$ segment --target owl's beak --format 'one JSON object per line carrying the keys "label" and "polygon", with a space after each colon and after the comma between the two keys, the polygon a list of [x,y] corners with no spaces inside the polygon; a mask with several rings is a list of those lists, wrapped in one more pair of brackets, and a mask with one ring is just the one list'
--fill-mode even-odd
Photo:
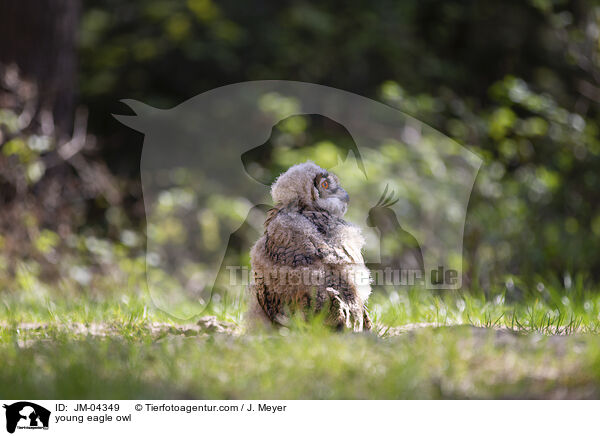
{"label": "owl's beak", "polygon": [[347,192],[342,188],[338,188],[340,192],[339,194],[339,198],[346,203],[349,203],[350,198]]}

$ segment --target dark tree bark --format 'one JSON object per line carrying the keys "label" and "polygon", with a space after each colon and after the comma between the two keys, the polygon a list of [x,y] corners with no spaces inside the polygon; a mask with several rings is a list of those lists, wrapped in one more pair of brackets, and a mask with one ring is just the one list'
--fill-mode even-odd
{"label": "dark tree bark", "polygon": [[73,127],[76,81],[76,42],[80,13],[80,0],[0,0],[0,64],[16,64],[24,78],[31,80],[37,85],[39,102],[38,110],[48,110],[53,114],[55,126],[59,134],[70,135]]}

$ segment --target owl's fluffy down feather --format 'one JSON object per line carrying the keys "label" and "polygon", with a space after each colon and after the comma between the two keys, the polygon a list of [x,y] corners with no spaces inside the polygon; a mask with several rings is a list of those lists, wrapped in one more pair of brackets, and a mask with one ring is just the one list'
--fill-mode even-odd
{"label": "owl's fluffy down feather", "polygon": [[364,242],[360,229],[342,219],[348,197],[339,184],[337,177],[312,162],[307,162],[290,168],[274,182],[271,192],[276,206],[269,211],[265,224],[265,232],[251,250],[251,262],[255,280],[251,287],[252,315],[270,323],[285,325],[291,314],[298,313],[308,315],[316,312],[327,311],[326,322],[338,328],[350,328],[356,331],[371,328],[371,322],[365,305],[371,291],[369,270],[365,267],[361,252]]}

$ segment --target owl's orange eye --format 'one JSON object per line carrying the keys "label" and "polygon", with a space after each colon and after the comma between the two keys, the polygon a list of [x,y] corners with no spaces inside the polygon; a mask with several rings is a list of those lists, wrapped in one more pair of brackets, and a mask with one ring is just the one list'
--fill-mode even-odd
{"label": "owl's orange eye", "polygon": [[329,185],[328,181],[327,180],[323,180],[321,183],[321,185],[324,189],[328,189]]}

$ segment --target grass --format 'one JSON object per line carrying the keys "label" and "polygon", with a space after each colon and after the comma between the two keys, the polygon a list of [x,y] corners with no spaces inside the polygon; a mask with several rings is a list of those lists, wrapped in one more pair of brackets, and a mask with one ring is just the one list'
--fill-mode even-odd
{"label": "grass", "polygon": [[151,300],[142,295],[60,293],[37,295],[30,292],[0,293],[0,395],[4,398],[203,398],[207,399],[430,398],[596,398],[600,396],[600,293],[577,289],[539,288],[511,303],[507,290],[486,295],[482,293],[409,291],[374,295],[370,304],[378,328],[376,333],[332,333],[316,323],[299,323],[292,328],[252,333],[244,331],[241,304],[213,308],[214,320],[175,320],[153,308]]}

